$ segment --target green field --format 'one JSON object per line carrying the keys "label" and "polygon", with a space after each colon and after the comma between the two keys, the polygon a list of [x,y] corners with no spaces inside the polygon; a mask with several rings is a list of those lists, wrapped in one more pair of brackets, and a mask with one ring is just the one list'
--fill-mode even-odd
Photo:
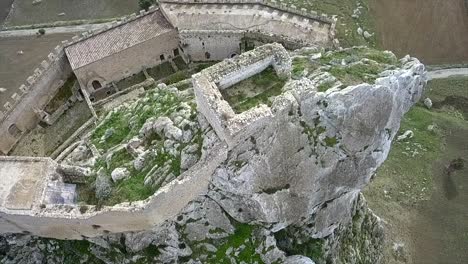
{"label": "green field", "polygon": [[[468,210],[466,203],[468,196],[468,171],[467,167],[468,149],[468,78],[449,78],[430,81],[426,90],[426,95],[433,100],[433,108],[429,110],[420,103],[406,114],[400,128],[399,135],[410,129],[415,135],[411,139],[394,142],[388,158],[378,170],[374,179],[364,192],[371,208],[388,222],[387,229],[388,238],[387,263],[401,263],[392,258],[391,247],[393,242],[403,242],[407,245],[408,259],[420,263],[463,263],[459,260],[468,258],[464,245],[468,244],[468,224],[466,217]],[[465,158],[465,168],[450,175],[446,170],[454,159]]]}

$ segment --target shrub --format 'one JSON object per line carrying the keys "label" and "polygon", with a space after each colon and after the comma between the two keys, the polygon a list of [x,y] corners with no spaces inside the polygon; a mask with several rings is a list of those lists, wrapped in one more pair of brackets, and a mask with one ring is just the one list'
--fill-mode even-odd
{"label": "shrub", "polygon": [[46,32],[44,28],[42,28],[38,30],[38,34],[40,35],[44,35]]}

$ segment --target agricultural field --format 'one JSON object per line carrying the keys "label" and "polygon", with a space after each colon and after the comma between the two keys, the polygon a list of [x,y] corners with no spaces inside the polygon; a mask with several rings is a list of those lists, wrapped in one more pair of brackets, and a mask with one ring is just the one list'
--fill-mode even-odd
{"label": "agricultural field", "polygon": [[2,26],[4,21],[8,15],[10,11],[11,6],[14,0],[3,0],[1,1],[0,2],[0,29]]}
{"label": "agricultural field", "polygon": [[[31,75],[36,67],[38,67],[41,61],[47,58],[47,56],[60,41],[71,38],[74,34],[57,34],[49,35],[47,34],[40,37],[33,36],[23,37],[16,37],[0,38],[0,87],[5,88],[6,92],[2,93],[0,97],[0,105],[3,105],[18,88],[22,84],[25,82],[27,77]],[[20,50],[24,53],[19,54]]]}
{"label": "agricultural field", "polygon": [[378,33],[378,43],[382,48],[394,51],[397,55],[402,56],[409,54],[418,58],[426,64],[445,64],[468,63],[468,10],[465,6],[464,0],[441,1],[437,0],[394,0],[388,1],[374,0],[370,0],[370,6],[374,17],[376,26]]}
{"label": "agricultural field", "polygon": [[13,26],[30,25],[48,23],[59,21],[90,20],[100,20],[124,16],[138,11],[138,0],[83,0],[75,1],[53,0],[44,0],[37,4],[33,4],[31,0],[14,0],[13,7],[10,15],[4,25],[9,27]]}
{"label": "agricultural field", "polygon": [[[468,159],[468,105],[468,77],[432,80],[428,85],[425,95],[432,99],[433,107],[428,109],[420,103],[407,113],[400,129],[400,135],[409,130],[413,131],[414,137],[394,142],[388,158],[379,170],[371,183],[364,192],[370,207],[374,212],[385,220],[387,237],[386,263],[427,263],[461,263],[468,258],[466,247],[468,243],[468,223],[466,219],[468,212],[466,205],[468,198]],[[393,248],[395,242],[404,244],[402,254],[395,255]]]}

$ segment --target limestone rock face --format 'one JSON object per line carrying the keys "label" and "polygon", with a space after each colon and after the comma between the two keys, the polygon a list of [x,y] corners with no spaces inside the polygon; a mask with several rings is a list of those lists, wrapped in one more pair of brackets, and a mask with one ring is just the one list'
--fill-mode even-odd
{"label": "limestone rock face", "polygon": [[[272,120],[250,137],[229,151],[228,160],[219,167],[212,178],[213,186],[207,194],[237,221],[273,225],[273,230],[279,230],[302,219],[314,215],[316,219],[314,237],[327,237],[339,223],[349,221],[351,205],[356,199],[359,192],[369,181],[375,171],[387,157],[391,142],[398,130],[402,116],[415,103],[419,100],[425,84],[425,75],[424,66],[415,59],[407,58],[401,68],[376,80],[375,84],[361,84],[340,89],[331,89],[324,92],[317,92],[311,82],[296,81],[288,85],[289,90],[276,98],[271,108],[274,116]],[[293,85],[298,82],[302,85]]]}

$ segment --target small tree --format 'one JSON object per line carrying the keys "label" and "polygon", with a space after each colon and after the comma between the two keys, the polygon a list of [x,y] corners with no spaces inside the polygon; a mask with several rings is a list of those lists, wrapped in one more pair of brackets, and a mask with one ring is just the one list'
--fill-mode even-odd
{"label": "small tree", "polygon": [[42,28],[38,30],[38,34],[40,35],[44,35],[46,31],[44,31],[46,30]]}
{"label": "small tree", "polygon": [[145,10],[148,11],[149,7],[155,3],[155,0],[139,0],[139,6],[140,8]]}

